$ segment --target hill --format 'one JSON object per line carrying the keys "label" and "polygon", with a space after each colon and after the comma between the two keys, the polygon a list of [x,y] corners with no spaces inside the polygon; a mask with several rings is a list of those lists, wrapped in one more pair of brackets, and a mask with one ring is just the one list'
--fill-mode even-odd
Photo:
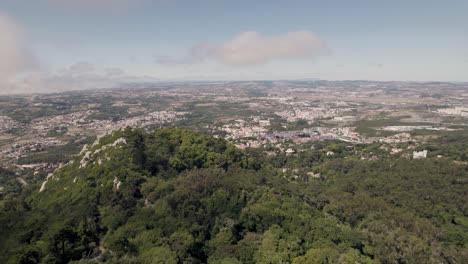
{"label": "hill", "polygon": [[272,158],[258,153],[240,151],[226,141],[185,129],[165,129],[148,132],[129,128],[104,137],[85,149],[71,162],[50,175],[39,185],[27,187],[21,194],[4,197],[0,205],[0,263],[273,263],[461,263],[468,258],[468,214],[467,201],[468,165],[446,159],[411,160],[391,158],[377,161],[364,161],[349,156],[324,160],[306,152],[291,158],[293,162],[313,162],[322,176],[291,179],[285,176],[278,164],[278,157]]}

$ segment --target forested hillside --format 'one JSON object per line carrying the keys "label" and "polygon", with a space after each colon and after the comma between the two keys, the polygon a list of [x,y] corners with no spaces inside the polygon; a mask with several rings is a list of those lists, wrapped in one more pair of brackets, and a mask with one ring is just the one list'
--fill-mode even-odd
{"label": "forested hillside", "polygon": [[[0,201],[0,263],[248,263],[465,263],[468,258],[468,167],[466,163],[446,158],[433,158],[418,160],[390,157],[383,160],[371,161],[349,156],[326,157],[318,148],[290,157],[271,157],[253,151],[245,152],[237,149],[226,141],[185,129],[165,129],[148,132],[132,129],[127,129],[102,138],[84,150],[71,162],[50,175],[43,184],[27,186],[19,195],[9,194]],[[291,177],[282,168],[288,164],[309,164],[314,173]]]}

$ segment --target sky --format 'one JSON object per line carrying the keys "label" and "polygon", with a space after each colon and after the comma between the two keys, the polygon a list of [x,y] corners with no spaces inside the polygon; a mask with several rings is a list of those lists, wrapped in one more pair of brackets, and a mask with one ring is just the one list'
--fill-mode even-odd
{"label": "sky", "polygon": [[111,87],[121,82],[138,81],[244,80],[313,79],[336,80],[426,81],[468,81],[468,0],[435,1],[431,0],[358,0],[326,1],[304,0],[116,0],[0,0],[0,93],[39,92]]}

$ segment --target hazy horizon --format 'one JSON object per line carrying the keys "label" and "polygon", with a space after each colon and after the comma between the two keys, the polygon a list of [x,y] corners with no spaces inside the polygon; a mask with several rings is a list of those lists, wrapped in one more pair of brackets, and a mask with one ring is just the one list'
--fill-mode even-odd
{"label": "hazy horizon", "polygon": [[165,81],[212,81],[287,80],[307,79],[342,80],[466,82],[468,65],[468,2],[457,0],[443,3],[438,1],[397,1],[387,2],[363,0],[350,3],[346,1],[292,1],[286,4],[282,1],[217,1],[145,0],[99,0],[95,1],[57,0],[20,1],[4,0],[0,4],[0,94],[50,92],[113,87],[124,82]]}

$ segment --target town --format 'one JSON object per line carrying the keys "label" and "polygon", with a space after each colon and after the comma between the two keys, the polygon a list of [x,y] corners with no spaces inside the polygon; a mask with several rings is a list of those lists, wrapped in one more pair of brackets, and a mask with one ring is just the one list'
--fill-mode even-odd
{"label": "town", "polygon": [[[0,97],[0,162],[5,165],[48,170],[58,167],[80,151],[82,147],[98,137],[126,127],[149,129],[168,127],[188,127],[226,139],[239,148],[272,148],[276,151],[294,153],[299,145],[307,142],[335,140],[352,144],[365,144],[380,143],[389,154],[396,155],[408,150],[412,152],[420,144],[447,131],[468,130],[468,85],[464,83],[419,83],[407,82],[335,81],[259,81],[255,82],[218,82],[127,84],[120,89],[85,92],[78,91],[65,93],[7,96]],[[424,155],[414,152],[416,158],[426,157],[427,151]],[[413,143],[402,147],[402,143]]]}

